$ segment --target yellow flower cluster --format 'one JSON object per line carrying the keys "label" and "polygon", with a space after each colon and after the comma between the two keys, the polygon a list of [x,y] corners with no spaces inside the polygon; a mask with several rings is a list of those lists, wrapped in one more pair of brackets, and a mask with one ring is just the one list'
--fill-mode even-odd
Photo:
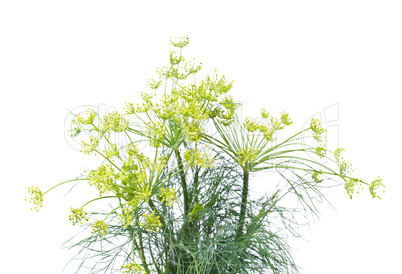
{"label": "yellow flower cluster", "polygon": [[155,148],[160,147],[163,140],[164,136],[166,133],[165,125],[158,121],[156,123],[154,122],[148,122],[147,127],[145,130],[148,134],[150,139],[150,146],[155,147]]}
{"label": "yellow flower cluster", "polygon": [[142,202],[147,202],[152,193],[149,186],[145,186],[141,191],[134,191],[134,197],[129,201],[127,203],[123,208],[122,210],[122,214],[119,215],[119,219],[121,219],[123,224],[126,228],[130,225],[133,219],[132,213],[141,203]]}
{"label": "yellow flower cluster", "polygon": [[91,233],[98,233],[103,237],[107,232],[107,226],[108,226],[104,221],[98,220],[91,224],[92,229]]}
{"label": "yellow flower cluster", "polygon": [[[43,201],[43,195],[39,188],[31,186],[31,187],[28,188],[29,194],[31,195],[29,203],[31,203],[32,202],[35,206],[32,208],[30,209],[34,209],[34,207],[36,211],[40,211],[38,210],[42,207]],[[25,200],[27,200],[26,198]]]}
{"label": "yellow flower cluster", "polygon": [[[381,180],[379,176],[378,178],[374,180],[370,183],[369,188],[371,194],[374,199],[376,197],[380,199],[382,198],[378,196],[377,191],[379,187],[385,187],[383,183],[382,182],[382,178]],[[383,192],[384,194],[384,191]]]}
{"label": "yellow flower cluster", "polygon": [[177,204],[177,198],[176,194],[177,192],[175,188],[169,189],[167,186],[166,188],[162,188],[160,189],[161,193],[160,195],[161,201],[162,203],[166,201],[170,206],[173,206],[173,202],[176,202]]}
{"label": "yellow flower cluster", "polygon": [[282,124],[288,126],[292,124],[294,122],[292,121],[291,120],[288,113],[282,112],[281,115],[281,120]]}
{"label": "yellow flower cluster", "polygon": [[96,150],[97,147],[99,143],[99,140],[94,138],[91,135],[90,138],[90,142],[88,143],[86,143],[82,141],[81,140],[82,144],[82,149],[79,151],[82,152],[85,154],[89,154]]}
{"label": "yellow flower cluster", "polygon": [[129,115],[134,114],[135,112],[135,108],[133,103],[125,103],[126,106],[123,108],[126,110],[126,114]]}
{"label": "yellow flower cluster", "polygon": [[334,157],[338,163],[341,159],[340,154],[340,153],[345,150],[342,148],[337,148],[334,152]]}
{"label": "yellow flower cluster", "polygon": [[314,182],[318,182],[318,183],[324,180],[319,176],[322,174],[321,170],[319,171],[314,171],[316,172],[312,173],[312,177],[314,181]]}
{"label": "yellow flower cluster", "polygon": [[260,150],[253,147],[249,147],[251,148],[246,147],[236,152],[237,158],[238,163],[242,166],[244,167],[248,164],[252,163],[257,156],[260,151]]}
{"label": "yellow flower cluster", "polygon": [[290,119],[288,113],[283,112],[281,113],[281,117],[280,119],[276,119],[267,112],[265,108],[264,107],[261,111],[261,115],[262,119],[265,119],[268,123],[269,124],[265,125],[252,121],[248,117],[246,118],[244,123],[243,124],[244,127],[247,131],[252,132],[259,130],[263,135],[265,139],[269,141],[275,141],[274,134],[277,130],[281,130],[290,125],[293,123]]}
{"label": "yellow flower cluster", "polygon": [[155,172],[158,172],[164,169],[166,166],[168,162],[168,157],[166,156],[161,156],[158,160],[158,162],[157,163],[153,163],[151,164],[152,168]]}
{"label": "yellow flower cluster", "polygon": [[107,158],[112,159],[114,157],[118,157],[119,155],[119,150],[117,149],[117,145],[113,143],[112,142],[109,148],[108,148],[104,151]]}
{"label": "yellow flower cluster", "polygon": [[310,123],[310,127],[313,132],[314,139],[317,141],[321,141],[322,139],[322,134],[326,132],[326,131],[321,125],[321,123],[319,119],[317,118],[312,118]]}
{"label": "yellow flower cluster", "polygon": [[125,228],[128,228],[129,225],[131,225],[133,218],[133,213],[132,215],[133,209],[128,206],[122,208],[122,214],[119,215],[118,219],[122,220],[122,223]]}
{"label": "yellow flower cluster", "polygon": [[170,63],[172,66],[177,65],[181,62],[185,61],[183,57],[182,56],[176,57],[172,55],[178,52],[174,51],[170,51]]}
{"label": "yellow flower cluster", "polygon": [[145,274],[147,273],[143,267],[138,264],[134,263],[131,263],[124,265],[120,268],[124,269],[122,271],[122,273],[133,274]]}
{"label": "yellow flower cluster", "polygon": [[190,142],[192,143],[197,142],[202,138],[202,133],[206,130],[199,125],[201,124],[197,122],[193,122],[191,123],[184,123],[181,127],[185,136],[185,139]]}
{"label": "yellow flower cluster", "polygon": [[325,156],[326,152],[326,149],[324,147],[320,146],[319,146],[315,148],[315,151],[317,155],[321,157],[321,158]]}
{"label": "yellow flower cluster", "polygon": [[128,205],[132,207],[134,209],[142,202],[144,201],[147,202],[149,198],[152,194],[152,191],[150,190],[150,186],[145,186],[144,188],[139,191],[134,191],[134,196],[128,203]]}
{"label": "yellow flower cluster", "polygon": [[186,36],[180,37],[179,36],[178,41],[173,41],[170,36],[170,41],[171,45],[176,46],[174,47],[182,48],[189,44],[189,38],[186,34]]}
{"label": "yellow flower cluster", "polygon": [[109,133],[110,131],[117,132],[121,132],[126,130],[128,126],[128,120],[127,120],[120,114],[116,111],[114,111],[105,116],[101,122],[101,129],[104,131]]}
{"label": "yellow flower cluster", "polygon": [[337,148],[334,152],[334,157],[339,166],[341,175],[346,175],[351,173],[352,171],[352,166],[350,163],[350,162],[344,160],[344,158],[340,155],[343,150],[344,152],[344,149],[342,148]]}
{"label": "yellow flower cluster", "polygon": [[97,117],[97,113],[93,110],[89,108],[87,110],[88,114],[86,118],[82,117],[78,114],[74,120],[71,122],[78,124],[83,124],[87,125],[92,124],[96,117]]}
{"label": "yellow flower cluster", "polygon": [[162,81],[157,81],[153,79],[149,79],[147,85],[148,86],[152,89],[156,90],[156,89],[160,88],[159,87],[162,83]]}
{"label": "yellow flower cluster", "polygon": [[153,109],[157,117],[161,118],[164,121],[172,118],[174,120],[178,120],[175,116],[179,111],[179,104],[177,100],[178,98],[172,95],[169,95],[163,94],[159,104],[156,104],[154,109]]}
{"label": "yellow flower cluster", "polygon": [[109,192],[112,188],[112,184],[114,183],[114,170],[110,165],[106,164],[107,165],[101,165],[97,170],[93,170],[89,172],[87,176],[89,179],[88,183],[92,186],[93,184],[97,187],[99,191],[99,195],[102,196],[102,194]]}
{"label": "yellow flower cluster", "polygon": [[157,216],[155,219],[155,211],[152,211],[154,212],[150,215],[146,214],[142,214],[145,219],[141,224],[143,226],[149,231],[159,231],[159,229],[162,225],[159,219],[160,217],[161,216]]}
{"label": "yellow flower cluster", "polygon": [[184,159],[186,160],[187,164],[187,168],[192,167],[196,165],[204,168],[213,167],[214,159],[213,157],[209,157],[204,151],[203,154],[201,149],[189,149],[184,152]]}
{"label": "yellow flower cluster", "polygon": [[84,212],[82,208],[77,209],[71,208],[71,214],[69,216],[69,220],[73,222],[73,226],[74,225],[79,222],[82,224],[82,220],[88,221],[87,214],[87,212]]}
{"label": "yellow flower cluster", "polygon": [[345,188],[350,197],[350,199],[352,199],[352,195],[356,189],[358,194],[360,192],[358,191],[362,189],[361,184],[362,180],[358,179],[348,179],[345,184]]}

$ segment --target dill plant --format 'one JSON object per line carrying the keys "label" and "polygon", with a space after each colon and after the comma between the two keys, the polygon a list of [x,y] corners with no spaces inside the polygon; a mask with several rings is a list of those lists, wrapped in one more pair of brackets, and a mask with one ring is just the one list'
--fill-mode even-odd
{"label": "dill plant", "polygon": [[[98,155],[104,161],[98,168],[86,171],[81,177],[60,183],[56,187],[71,183],[87,183],[99,190],[99,196],[76,208],[71,208],[70,221],[92,231],[82,239],[71,238],[67,243],[74,243],[67,247],[80,249],[74,259],[80,262],[76,274],[85,268],[93,273],[294,273],[298,271],[287,242],[287,235],[299,236],[296,230],[301,221],[296,215],[317,214],[316,203],[326,199],[320,189],[329,186],[328,182],[342,182],[350,198],[366,185],[373,198],[378,197],[378,188],[383,186],[380,177],[368,183],[351,175],[351,165],[341,157],[342,147],[330,152],[325,145],[325,132],[318,119],[312,119],[309,127],[280,141],[276,139],[277,133],[294,123],[286,112],[275,117],[262,108],[260,119],[239,120],[238,111],[241,103],[235,101],[229,93],[233,84],[223,76],[207,77],[197,84],[195,76],[202,66],[184,60],[182,49],[189,43],[188,36],[170,42],[180,52],[170,51],[169,66],[158,68],[159,80],[152,79],[147,83],[152,92],[141,94],[142,104],[127,103],[124,112],[111,112],[101,118],[94,109],[88,109],[85,115],[76,115],[73,121],[72,137],[85,133],[89,136],[82,146],[82,153]],[[251,175],[266,170],[272,170],[281,177],[283,184],[257,200],[250,197]],[[43,205],[44,197],[52,188],[42,193],[38,187],[29,187],[31,201],[37,211]],[[103,203],[107,200],[111,207],[109,212],[86,212],[86,206],[93,203]],[[282,201],[289,196],[296,198],[301,208],[287,207]],[[125,136],[128,142],[123,144],[113,143],[113,134]],[[144,142],[152,149],[152,153],[140,152],[140,145]],[[212,135],[205,128],[209,125],[216,131]]]}

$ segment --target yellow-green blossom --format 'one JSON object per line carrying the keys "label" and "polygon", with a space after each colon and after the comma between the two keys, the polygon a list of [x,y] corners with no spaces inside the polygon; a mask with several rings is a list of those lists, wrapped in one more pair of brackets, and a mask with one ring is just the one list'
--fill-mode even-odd
{"label": "yellow-green blossom", "polygon": [[318,182],[318,183],[324,180],[319,176],[322,174],[321,170],[319,171],[315,171],[312,175],[312,179],[313,177],[314,182]]}
{"label": "yellow-green blossom", "polygon": [[160,189],[161,193],[160,195],[161,199],[161,203],[166,202],[171,206],[172,206],[174,201],[175,202],[177,203],[177,198],[176,194],[177,192],[175,188],[170,189],[166,187],[167,188],[162,188]]}
{"label": "yellow-green blossom", "polygon": [[340,158],[340,153],[345,150],[342,148],[337,148],[334,152],[334,157],[338,163],[339,161],[340,163],[341,156]]}
{"label": "yellow-green blossom", "polygon": [[88,183],[92,186],[93,184],[97,187],[99,191],[99,195],[102,196],[102,194],[109,192],[112,188],[112,184],[114,183],[114,170],[110,165],[106,164],[105,165],[101,165],[97,170],[93,170],[89,172],[87,176],[89,179]]}
{"label": "yellow-green blossom", "polygon": [[135,263],[129,263],[127,264],[126,264],[121,267],[122,269],[122,273],[133,274],[145,274],[147,273],[144,268],[140,265]]}
{"label": "yellow-green blossom", "polygon": [[129,115],[134,114],[135,112],[135,108],[133,104],[134,103],[126,103],[126,106],[123,108],[126,110],[126,114]]}
{"label": "yellow-green blossom", "polygon": [[161,146],[163,139],[166,133],[165,126],[165,125],[158,121],[156,122],[148,122],[147,127],[145,130],[148,134],[149,139],[150,138],[149,142],[150,146],[154,147],[156,148]]}
{"label": "yellow-green blossom", "polygon": [[288,126],[292,124],[294,122],[289,118],[289,114],[288,113],[282,112],[281,115],[281,120],[282,124]]}
{"label": "yellow-green blossom", "polygon": [[117,145],[113,143],[112,142],[109,148],[108,148],[104,151],[106,155],[107,158],[112,159],[114,157],[120,156],[119,155],[119,150],[117,149]]}
{"label": "yellow-green blossom", "polygon": [[262,107],[261,112],[261,117],[264,119],[269,119],[270,115],[269,114],[264,107],[263,109]]}
{"label": "yellow-green blossom", "polygon": [[178,40],[176,37],[177,41],[173,41],[170,36],[170,41],[171,45],[176,46],[174,47],[182,48],[189,44],[189,38],[186,34],[186,36],[179,37]]}
{"label": "yellow-green blossom", "polygon": [[92,124],[94,120],[97,116],[97,113],[93,110],[89,108],[87,110],[88,114],[86,118],[82,117],[78,114],[74,120],[73,119],[73,123],[79,124],[83,124],[87,125]]}
{"label": "yellow-green blossom", "polygon": [[193,122],[191,123],[184,123],[181,127],[185,136],[185,138],[186,140],[192,142],[190,143],[198,142],[202,137],[202,133],[205,132],[205,129],[200,126],[200,123]]}
{"label": "yellow-green blossom", "polygon": [[149,231],[159,231],[159,229],[162,225],[159,219],[160,218],[159,214],[155,219],[155,211],[152,211],[154,212],[150,215],[146,214],[142,214],[145,219],[141,224],[143,226]]}
{"label": "yellow-green blossom", "polygon": [[82,141],[81,140],[82,144],[82,149],[79,151],[82,152],[85,154],[89,154],[96,150],[97,147],[99,143],[99,140],[90,136],[89,135],[90,141],[89,143],[86,143]]}
{"label": "yellow-green blossom", "polygon": [[[35,205],[32,209],[36,208],[35,209],[37,212],[42,207],[43,201],[43,195],[39,188],[31,186],[31,187],[28,188],[29,194],[31,195],[29,203],[33,202],[32,203]],[[27,200],[26,198],[25,200]]]}
{"label": "yellow-green blossom", "polygon": [[252,121],[251,122],[248,116],[243,124],[243,125],[246,130],[250,132],[253,132],[260,129],[261,126],[257,123]]}
{"label": "yellow-green blossom", "polygon": [[318,141],[321,141],[322,137],[322,134],[327,131],[321,126],[321,123],[319,119],[317,118],[312,118],[310,123],[310,127],[313,132],[314,139]]}
{"label": "yellow-green blossom", "polygon": [[340,174],[343,175],[351,174],[352,170],[352,165],[347,161],[343,160],[338,163],[340,168]]}
{"label": "yellow-green blossom", "polygon": [[73,222],[73,226],[74,225],[79,222],[81,224],[82,224],[82,220],[88,221],[87,214],[87,212],[84,212],[82,208],[78,208],[78,209],[71,208],[71,213],[69,217],[69,220]]}
{"label": "yellow-green blossom", "polygon": [[142,202],[147,202],[150,197],[151,197],[152,193],[150,186],[145,186],[145,187],[138,191],[134,191],[134,196],[128,203],[129,207],[130,206],[134,209]]}
{"label": "yellow-green blossom", "polygon": [[159,87],[162,83],[162,81],[157,81],[153,79],[149,79],[147,85],[148,86],[152,89],[156,90],[156,89],[160,88]]}
{"label": "yellow-green blossom", "polygon": [[371,194],[374,199],[376,197],[380,199],[382,198],[378,196],[377,191],[379,187],[385,187],[383,183],[382,182],[382,178],[381,180],[379,176],[378,178],[374,180],[370,183],[369,188]]}
{"label": "yellow-green blossom", "polygon": [[133,209],[129,206],[128,205],[122,208],[122,214],[119,215],[118,219],[122,220],[122,223],[125,228],[128,228],[129,224],[130,226],[133,220],[133,213],[132,215]]}
{"label": "yellow-green blossom", "polygon": [[352,199],[352,195],[356,189],[358,194],[359,191],[357,190],[360,190],[362,189],[361,184],[361,180],[357,179],[348,179],[346,183],[345,184],[345,188],[350,197],[350,199]]}
{"label": "yellow-green blossom", "polygon": [[91,232],[94,233],[99,233],[102,237],[106,235],[107,233],[107,228],[108,226],[104,221],[98,220],[91,224],[92,230]]}
{"label": "yellow-green blossom", "polygon": [[213,167],[214,159],[213,157],[209,157],[204,151],[203,153],[201,149],[189,149],[184,152],[184,158],[188,164],[186,168],[191,167],[197,165],[204,168]]}
{"label": "yellow-green blossom", "polygon": [[326,152],[325,148],[320,146],[319,146],[315,148],[315,153],[322,158],[323,157],[325,156]]}
{"label": "yellow-green blossom", "polygon": [[260,151],[260,150],[253,147],[247,148],[249,147],[246,147],[236,152],[236,155],[238,163],[242,166],[245,167],[247,164],[252,163],[257,156]]}
{"label": "yellow-green blossom", "polygon": [[121,132],[126,130],[128,126],[128,120],[127,120],[120,114],[116,111],[114,111],[105,116],[101,122],[102,127],[101,127],[103,131],[108,132],[112,131],[115,132]]}

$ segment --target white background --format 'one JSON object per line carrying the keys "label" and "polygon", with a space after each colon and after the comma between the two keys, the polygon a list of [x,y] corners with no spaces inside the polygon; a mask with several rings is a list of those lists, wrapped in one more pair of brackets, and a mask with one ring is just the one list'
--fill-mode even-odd
{"label": "white background", "polygon": [[[64,180],[73,178],[91,165],[92,158],[73,150],[65,139],[64,121],[70,109],[85,105],[105,104],[119,108],[126,102],[138,103],[139,93],[147,90],[145,84],[150,77],[154,77],[156,67],[168,64],[169,36],[189,35],[190,41],[184,52],[185,57],[204,63],[203,73],[212,74],[214,68],[234,81],[233,97],[247,102],[242,111],[247,114],[265,107],[274,115],[286,110],[295,122],[293,128],[295,132],[312,116],[335,104],[339,104],[339,141],[346,150],[345,157],[358,167],[355,175],[369,181],[380,175],[387,187],[382,200],[371,198],[367,189],[351,200],[341,187],[327,194],[337,211],[323,207],[321,218],[302,233],[308,242],[301,240],[294,244],[296,263],[309,274],[354,273],[400,273],[401,221],[401,179],[400,175],[401,135],[401,109],[398,95],[401,91],[402,55],[402,4],[398,1],[199,1],[13,1],[0,1],[0,15],[1,169],[1,221],[1,273],[59,273],[73,253],[60,249],[60,245],[80,230],[68,222],[69,208],[80,206],[87,198],[75,194],[63,197],[68,188],[60,188],[48,194],[41,212],[31,211],[26,199],[28,186],[34,185],[44,190]],[[71,268],[63,273],[74,273]]]}

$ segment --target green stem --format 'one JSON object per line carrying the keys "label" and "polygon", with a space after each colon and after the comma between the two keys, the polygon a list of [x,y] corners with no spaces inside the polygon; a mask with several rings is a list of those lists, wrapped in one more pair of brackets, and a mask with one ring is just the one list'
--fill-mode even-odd
{"label": "green stem", "polygon": [[180,169],[180,173],[181,185],[183,190],[184,208],[184,214],[185,218],[186,218],[189,212],[189,203],[188,194],[187,185],[184,172],[182,160],[179,152],[177,148],[176,147],[175,152],[178,163],[178,168]]}
{"label": "green stem", "polygon": [[80,179],[74,179],[66,181],[65,181],[54,186],[49,189],[42,194],[44,195],[51,190],[63,184],[74,181],[85,180],[90,180],[86,178],[82,178]]}
{"label": "green stem", "polygon": [[249,171],[247,168],[243,168],[243,173],[244,171],[243,178],[243,183],[242,198],[240,214],[239,223],[235,238],[237,240],[242,236],[245,219],[246,212],[247,202],[249,187]]}

